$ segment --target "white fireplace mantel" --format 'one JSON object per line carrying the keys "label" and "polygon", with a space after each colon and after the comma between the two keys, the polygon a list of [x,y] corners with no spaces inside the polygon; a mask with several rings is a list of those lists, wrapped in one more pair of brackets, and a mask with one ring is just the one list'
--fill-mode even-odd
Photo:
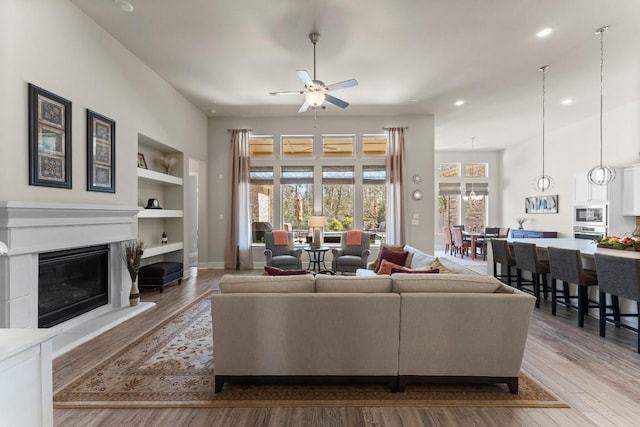
{"label": "white fireplace mantel", "polygon": [[134,206],[90,205],[9,201],[0,201],[0,241],[5,242],[9,253],[0,257],[0,328],[38,328],[38,254],[46,252],[95,245],[107,244],[110,248],[109,263],[109,309],[116,310],[127,305],[129,289],[131,283],[122,261],[120,243],[136,237],[136,216],[141,208]]}

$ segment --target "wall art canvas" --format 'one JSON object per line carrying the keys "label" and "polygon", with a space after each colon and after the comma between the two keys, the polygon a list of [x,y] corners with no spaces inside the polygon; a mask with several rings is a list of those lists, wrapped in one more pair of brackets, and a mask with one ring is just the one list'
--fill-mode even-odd
{"label": "wall art canvas", "polygon": [[527,197],[525,200],[525,213],[535,214],[540,213],[558,213],[558,195],[549,195],[547,196],[543,196]]}
{"label": "wall art canvas", "polygon": [[115,193],[115,121],[91,110],[87,109],[87,190],[91,191],[111,193]]}
{"label": "wall art canvas", "polygon": [[50,92],[29,83],[28,88],[29,127],[29,185],[70,189],[72,185],[71,174],[71,102]]}

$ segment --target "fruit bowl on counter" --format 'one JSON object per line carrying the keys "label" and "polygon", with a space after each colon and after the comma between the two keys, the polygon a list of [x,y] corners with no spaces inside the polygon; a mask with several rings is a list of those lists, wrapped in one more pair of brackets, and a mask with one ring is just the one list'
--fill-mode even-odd
{"label": "fruit bowl on counter", "polygon": [[601,239],[597,240],[597,246],[601,248],[615,249],[620,250],[631,250],[640,251],[640,238],[626,236],[622,237],[613,235],[611,236],[606,236]]}

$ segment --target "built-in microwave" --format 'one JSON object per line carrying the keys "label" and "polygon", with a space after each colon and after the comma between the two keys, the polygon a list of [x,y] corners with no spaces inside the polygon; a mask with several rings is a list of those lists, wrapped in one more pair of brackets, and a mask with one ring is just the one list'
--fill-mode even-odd
{"label": "built-in microwave", "polygon": [[574,206],[574,225],[607,226],[607,205],[582,205],[580,206]]}

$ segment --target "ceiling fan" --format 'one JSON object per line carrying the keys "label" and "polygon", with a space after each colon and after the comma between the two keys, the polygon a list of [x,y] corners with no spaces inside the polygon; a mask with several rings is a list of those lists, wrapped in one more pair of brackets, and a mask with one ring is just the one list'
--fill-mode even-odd
{"label": "ceiling fan", "polygon": [[314,71],[312,80],[307,70],[297,70],[298,77],[301,79],[305,86],[305,90],[270,92],[270,95],[276,95],[305,94],[305,101],[300,108],[298,112],[305,112],[310,107],[315,109],[322,106],[325,101],[344,109],[350,104],[331,95],[327,92],[355,86],[359,83],[354,79],[352,79],[328,85],[321,81],[316,79],[316,44],[320,37],[320,33],[312,32],[308,35],[313,45],[314,53]]}

